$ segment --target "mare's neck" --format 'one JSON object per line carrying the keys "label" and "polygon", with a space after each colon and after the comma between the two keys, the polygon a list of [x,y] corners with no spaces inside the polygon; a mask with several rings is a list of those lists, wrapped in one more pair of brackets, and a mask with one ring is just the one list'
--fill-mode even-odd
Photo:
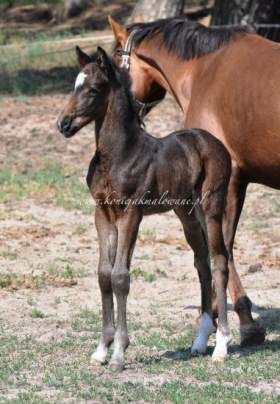
{"label": "mare's neck", "polygon": [[137,139],[141,132],[139,120],[137,115],[133,107],[132,102],[126,89],[122,85],[115,88],[111,88],[108,98],[108,103],[103,115],[100,119],[96,120],[95,128],[96,142],[97,150],[107,156],[123,158],[121,157],[131,146],[135,144]]}
{"label": "mare's neck", "polygon": [[181,109],[186,113],[188,108],[191,97],[193,83],[199,62],[199,59],[194,59],[189,61],[181,60],[173,54],[165,50],[163,46],[159,46],[156,40],[150,40],[145,45],[144,41],[136,50],[136,53],[139,58],[143,60],[151,66],[150,73],[153,79],[174,97]]}

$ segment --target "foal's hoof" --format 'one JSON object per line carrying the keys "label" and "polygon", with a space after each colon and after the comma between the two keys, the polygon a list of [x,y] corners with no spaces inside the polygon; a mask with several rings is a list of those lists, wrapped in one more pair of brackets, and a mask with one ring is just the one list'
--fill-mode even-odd
{"label": "foal's hoof", "polygon": [[266,334],[266,329],[257,323],[253,323],[253,324],[247,326],[243,326],[240,328],[241,338],[241,346],[243,347],[262,344],[265,340]]}
{"label": "foal's hoof", "polygon": [[101,356],[98,352],[94,352],[91,357],[90,359],[90,363],[93,365],[103,365],[107,364],[106,356],[102,355]]}
{"label": "foal's hoof", "polygon": [[196,356],[203,355],[205,354],[207,350],[207,346],[206,344],[201,342],[197,340],[195,340],[191,348],[191,356]]}
{"label": "foal's hoof", "polygon": [[212,355],[212,360],[213,362],[218,364],[219,363],[224,363],[227,358],[227,355],[225,356]]}
{"label": "foal's hoof", "polygon": [[212,360],[217,363],[222,363],[226,360],[228,352],[228,347],[231,341],[231,334],[229,333],[222,333],[218,328],[216,335],[216,345],[214,351],[212,355]]}
{"label": "foal's hoof", "polygon": [[110,362],[109,364],[110,370],[114,372],[115,373],[119,373],[123,371],[125,367],[124,363],[116,362]]}

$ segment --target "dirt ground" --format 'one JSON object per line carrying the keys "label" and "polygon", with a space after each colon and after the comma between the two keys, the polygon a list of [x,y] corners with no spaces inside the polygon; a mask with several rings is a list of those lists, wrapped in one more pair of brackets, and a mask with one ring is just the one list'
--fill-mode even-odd
{"label": "dirt ground", "polygon": [[[183,395],[176,398],[169,392],[165,396],[133,395],[129,386],[142,386],[155,394],[155,389],[175,380],[204,389],[209,381],[191,372],[177,379],[183,365],[177,370],[164,361],[164,368],[151,369],[149,360],[169,350],[188,348],[193,336],[193,327],[199,311],[200,297],[199,285],[190,248],[185,243],[182,230],[176,217],[171,213],[144,218],[132,265],[132,281],[128,307],[130,323],[131,346],[128,351],[128,367],[122,375],[114,376],[114,385],[109,390],[124,388],[111,397],[98,389],[90,390],[91,383],[84,380],[74,390],[69,386],[75,382],[67,383],[67,371],[58,384],[57,367],[76,369],[83,365],[90,375],[100,371],[89,367],[88,361],[99,335],[100,298],[97,281],[98,244],[92,211],[93,203],[86,190],[85,175],[95,148],[93,126],[87,127],[67,142],[55,128],[56,117],[65,100],[64,95],[6,98],[0,100],[0,336],[5,346],[0,374],[0,402],[124,402],[128,401],[187,402]],[[214,402],[258,402],[251,394],[264,394],[261,402],[280,402],[279,346],[280,334],[279,288],[280,284],[280,211],[279,192],[259,185],[250,185],[235,244],[235,258],[242,281],[253,303],[254,316],[268,327],[267,341],[263,348],[250,351],[239,348],[238,321],[229,303],[230,325],[234,338],[229,367],[240,373],[240,379],[224,380],[223,370],[211,380],[218,385],[224,381],[234,390],[236,380],[249,391],[247,396],[222,396]],[[181,126],[181,115],[169,97],[165,102],[150,114],[146,127],[155,135],[162,136]],[[37,173],[52,165],[61,168],[63,175],[62,181],[55,176],[52,184],[47,181],[39,183]],[[243,376],[242,366],[247,366],[246,375],[261,366],[261,362],[266,363],[266,370],[256,376]],[[78,348],[62,348],[69,338],[82,340]],[[74,198],[71,197],[71,176],[76,178],[80,194],[73,188]],[[198,369],[198,358],[184,364],[191,369]],[[190,338],[183,347],[180,340],[187,331]],[[21,344],[28,338],[32,341],[31,351]],[[78,365],[71,361],[79,351],[82,356]],[[105,371],[100,383],[108,384],[108,376]],[[90,317],[97,323],[96,329],[90,326]],[[68,204],[63,197],[65,193],[70,194]],[[75,194],[83,199],[74,203]],[[9,345],[13,338],[17,341],[13,347]],[[208,363],[204,369],[211,373]],[[192,402],[201,402],[194,397]],[[34,188],[28,182],[30,177]],[[159,366],[155,359],[153,366]],[[250,363],[255,354],[256,360]],[[274,372],[267,375],[268,369]]]}

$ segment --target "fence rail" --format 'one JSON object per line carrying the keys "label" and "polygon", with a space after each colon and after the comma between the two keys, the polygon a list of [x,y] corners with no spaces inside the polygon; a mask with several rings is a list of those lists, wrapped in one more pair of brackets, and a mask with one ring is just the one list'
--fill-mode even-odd
{"label": "fence rail", "polygon": [[256,24],[255,27],[256,32],[260,35],[272,40],[279,42],[280,42],[280,24]]}
{"label": "fence rail", "polygon": [[[73,81],[75,75],[77,71],[75,58],[74,45],[79,45],[89,52],[95,50],[96,46],[100,45],[109,50],[113,42],[113,37],[108,30],[108,34],[98,33],[94,35],[83,37],[75,37],[67,39],[47,41],[34,42],[23,44],[8,45],[0,46],[0,94],[34,94],[48,92],[53,92],[68,91]],[[252,29],[263,36],[276,41],[280,41],[280,24],[256,24]]]}

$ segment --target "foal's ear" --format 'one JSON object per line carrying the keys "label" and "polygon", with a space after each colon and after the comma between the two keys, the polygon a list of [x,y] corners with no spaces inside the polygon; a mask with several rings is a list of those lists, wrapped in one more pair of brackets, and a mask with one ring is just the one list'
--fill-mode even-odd
{"label": "foal's ear", "polygon": [[123,48],[124,46],[126,41],[128,37],[128,33],[126,27],[122,25],[117,22],[110,16],[108,16],[108,21],[111,27],[116,40]]}
{"label": "foal's ear", "polygon": [[79,46],[76,46],[76,53],[79,64],[82,69],[86,64],[87,64],[91,62],[91,60],[90,56],[86,54],[86,53],[81,50]]}
{"label": "foal's ear", "polygon": [[100,47],[98,47],[97,50],[97,56],[98,54],[97,62],[101,69],[105,72],[108,77],[108,78],[112,78],[113,74],[113,68],[109,57],[104,49]]}

